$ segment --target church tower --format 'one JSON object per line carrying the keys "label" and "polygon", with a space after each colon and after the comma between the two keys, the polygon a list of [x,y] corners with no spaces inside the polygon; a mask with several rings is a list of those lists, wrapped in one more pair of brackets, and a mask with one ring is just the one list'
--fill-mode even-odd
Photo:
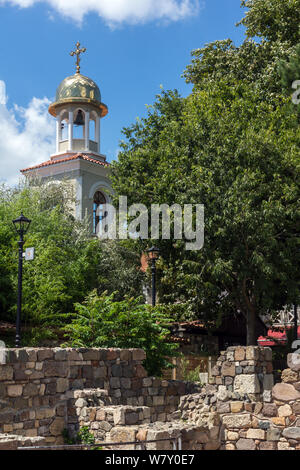
{"label": "church tower", "polygon": [[76,62],[77,70],[75,75],[65,78],[57,89],[55,102],[50,105],[49,112],[56,120],[56,150],[49,160],[38,165],[21,170],[22,174],[28,177],[33,176],[39,178],[43,181],[67,179],[73,184],[77,201],[76,205],[75,214],[78,219],[83,219],[87,214],[90,218],[92,231],[96,234],[99,221],[103,216],[101,209],[105,203],[111,202],[110,196],[111,190],[109,179],[109,164],[106,160],[106,156],[101,153],[100,130],[100,120],[108,114],[108,107],[102,103],[100,89],[94,81],[80,73],[80,55],[86,51],[78,41],[75,51],[71,52],[71,56],[76,56]]}

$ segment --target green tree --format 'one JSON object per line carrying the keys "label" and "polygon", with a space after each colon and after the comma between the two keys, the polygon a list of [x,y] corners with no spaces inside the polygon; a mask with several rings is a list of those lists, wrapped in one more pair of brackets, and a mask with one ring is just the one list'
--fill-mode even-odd
{"label": "green tree", "polygon": [[[25,247],[35,246],[35,259],[31,261],[24,261],[23,285],[22,326],[35,326],[48,337],[48,331],[39,327],[44,326],[58,327],[68,321],[66,313],[73,310],[73,303],[82,301],[91,290],[97,288],[100,293],[106,290],[112,292],[117,290],[120,298],[126,294],[141,295],[142,285],[141,281],[142,277],[139,268],[139,256],[116,242],[104,242],[90,236],[88,221],[77,221],[72,214],[72,206],[75,202],[72,189],[67,181],[60,184],[50,184],[42,185],[37,180],[14,189],[3,187],[0,192],[0,280],[0,319],[15,321],[16,313],[18,254],[18,235],[14,232],[12,220],[19,216],[21,211],[33,221],[25,238]],[[38,333],[32,340],[36,346],[42,339]]]}
{"label": "green tree", "polygon": [[232,83],[241,80],[245,83],[253,84],[259,92],[258,99],[270,102],[281,96],[282,89],[280,77],[278,73],[279,64],[295,54],[296,48],[300,41],[300,5],[299,0],[241,0],[241,7],[248,7],[245,16],[238,24],[246,27],[246,39],[240,46],[236,46],[231,39],[213,42],[202,48],[192,51],[192,62],[185,68],[184,77],[188,83],[193,83],[196,89],[202,89],[225,78]]}
{"label": "green tree", "polygon": [[84,303],[74,305],[76,313],[71,324],[67,325],[65,329],[68,340],[65,346],[75,347],[120,348],[140,348],[144,350],[147,356],[143,364],[150,375],[160,376],[163,370],[172,366],[167,358],[176,354],[177,345],[167,341],[170,333],[167,327],[170,321],[160,310],[141,303],[141,299],[126,298],[122,301],[114,301],[114,294],[109,296],[105,293],[100,296],[94,291],[89,295]]}
{"label": "green tree", "polygon": [[205,246],[200,252],[186,252],[181,240],[174,245],[174,240],[160,242],[164,261],[161,295],[162,302],[181,302],[188,306],[188,312],[207,321],[218,318],[226,312],[238,312],[247,318],[247,344],[256,344],[255,323],[257,316],[267,314],[296,298],[299,278],[299,131],[296,115],[280,98],[275,105],[260,101],[258,90],[246,84],[223,80],[193,94],[184,101],[174,92],[161,94],[149,112],[148,117],[126,130],[127,142],[123,143],[118,162],[113,164],[112,177],[116,194],[126,194],[130,200],[148,205],[152,203],[203,203],[205,207]]}
{"label": "green tree", "polygon": [[279,71],[281,62],[288,62],[295,56],[300,39],[299,24],[299,0],[241,0],[241,6],[248,9],[240,24],[246,27],[246,40],[238,47],[230,40],[216,41],[192,52],[192,62],[183,73],[186,81],[194,84],[193,94],[184,100],[175,92],[163,92],[149,110],[147,118],[124,130],[126,141],[122,143],[119,161],[113,165],[112,176],[116,194],[128,195],[130,202],[153,203],[203,203],[205,207],[205,246],[201,252],[185,252],[183,242],[165,241],[160,242],[163,258],[160,263],[161,275],[160,300],[172,306],[172,313],[178,318],[196,316],[214,324],[227,312],[242,314],[247,320],[247,344],[256,344],[255,320],[258,315],[270,314],[284,304],[293,302],[298,295],[299,269],[299,132],[296,107],[291,105],[290,94],[282,93],[282,79]]}

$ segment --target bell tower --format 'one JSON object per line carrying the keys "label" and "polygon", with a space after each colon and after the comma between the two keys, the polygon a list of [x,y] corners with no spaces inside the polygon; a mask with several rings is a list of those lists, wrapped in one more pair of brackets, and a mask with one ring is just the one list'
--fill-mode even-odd
{"label": "bell tower", "polygon": [[[56,95],[56,101],[50,105],[49,110],[50,114],[56,118],[56,152],[55,156],[62,154],[74,154],[79,152],[83,152],[97,156],[104,160],[105,158],[100,152],[100,120],[108,114],[108,109],[106,105],[101,102],[101,94],[96,82],[80,74],[80,55],[86,51],[85,47],[81,49],[78,41],[75,51],[71,52],[72,56],[76,55],[77,59],[76,63],[77,70],[75,75],[65,78],[58,87]],[[75,135],[74,128],[82,128],[82,136]],[[93,135],[90,134],[93,128]]]}
{"label": "bell tower", "polygon": [[97,222],[104,202],[109,203],[111,190],[109,179],[109,164],[106,160],[106,156],[101,153],[101,142],[100,121],[109,113],[106,105],[102,103],[100,90],[95,81],[81,74],[80,69],[81,54],[86,53],[86,48],[82,48],[78,41],[75,50],[69,54],[76,57],[76,73],[64,79],[60,84],[57,89],[55,102],[49,106],[49,112],[56,120],[56,146],[55,153],[51,155],[49,160],[39,165],[21,170],[22,175],[39,177],[44,181],[53,180],[59,181],[63,179],[70,180],[75,189],[77,202],[74,211],[76,217],[81,219],[88,215],[91,221],[91,230],[97,234]]}

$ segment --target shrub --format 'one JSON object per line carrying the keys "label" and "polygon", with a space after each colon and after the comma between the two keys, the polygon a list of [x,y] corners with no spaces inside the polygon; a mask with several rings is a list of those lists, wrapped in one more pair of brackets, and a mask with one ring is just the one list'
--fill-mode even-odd
{"label": "shrub", "polygon": [[99,297],[96,291],[92,291],[84,302],[75,304],[76,312],[71,323],[64,328],[68,341],[64,346],[68,347],[139,348],[143,349],[147,356],[144,365],[149,375],[161,376],[163,369],[173,367],[167,358],[176,355],[177,345],[169,342],[168,337],[170,333],[167,327],[171,320],[161,311],[160,306],[152,307],[141,303],[141,298],[136,299],[127,297],[121,301],[114,301],[114,294],[108,296],[106,292]]}

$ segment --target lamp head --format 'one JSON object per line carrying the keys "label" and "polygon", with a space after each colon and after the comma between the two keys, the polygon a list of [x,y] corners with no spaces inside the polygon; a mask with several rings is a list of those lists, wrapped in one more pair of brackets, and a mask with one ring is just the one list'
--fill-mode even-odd
{"label": "lamp head", "polygon": [[159,248],[158,248],[154,246],[152,247],[151,248],[147,250],[148,255],[151,260],[157,260],[159,258],[160,252]]}
{"label": "lamp head", "polygon": [[19,235],[22,235],[26,234],[29,228],[31,221],[23,215],[22,211],[20,217],[14,220],[13,221],[14,227],[16,231]]}

